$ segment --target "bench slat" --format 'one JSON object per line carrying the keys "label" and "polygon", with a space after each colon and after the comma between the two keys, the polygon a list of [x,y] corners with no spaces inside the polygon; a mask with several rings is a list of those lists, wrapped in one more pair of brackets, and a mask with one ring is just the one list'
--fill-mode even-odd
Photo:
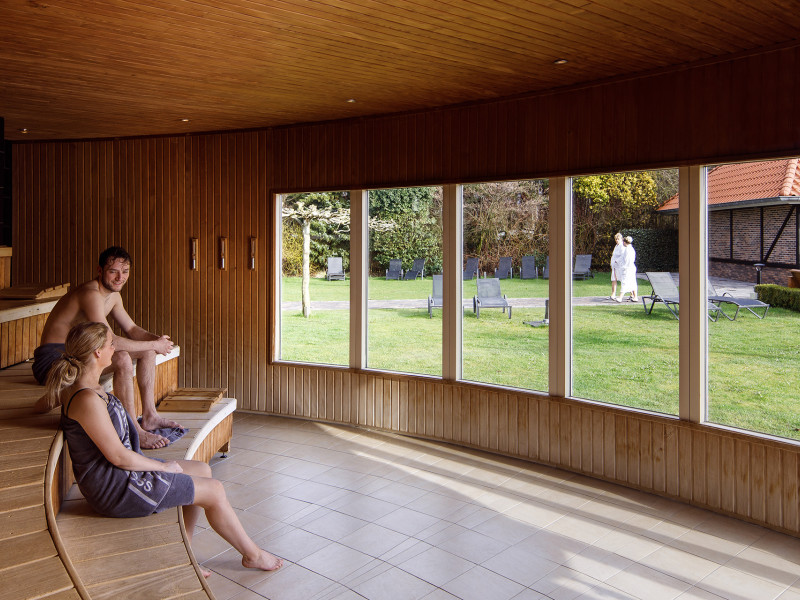
{"label": "bench slat", "polygon": [[[193,592],[200,592],[203,588],[194,570],[182,566],[155,573],[143,575],[137,575],[128,579],[89,587],[92,600],[117,600],[121,598],[128,600],[152,600],[156,598],[165,600]],[[208,594],[199,597],[209,598]]]}
{"label": "bench slat", "polygon": [[12,511],[44,504],[44,490],[42,484],[39,485],[33,485],[14,488],[0,489],[0,510],[5,511]]}
{"label": "bench slat", "polygon": [[47,451],[39,451],[21,455],[0,455],[0,472],[13,470],[21,468],[33,467],[35,466],[43,469],[46,466],[49,455]]}
{"label": "bench slat", "polygon": [[64,591],[73,588],[73,584],[66,571],[60,559],[53,557],[4,570],[2,574],[3,584],[0,588],[0,600],[24,600],[38,598],[57,591]]}
{"label": "bench slat", "polygon": [[0,513],[0,539],[10,538],[42,530],[46,530],[45,513],[43,506],[33,506],[29,507]]}
{"label": "bench slat", "polygon": [[49,531],[43,530],[10,539],[0,540],[0,570],[20,565],[21,556],[27,562],[33,562],[52,557],[57,556],[57,552]]}
{"label": "bench slat", "polygon": [[[110,556],[102,555],[98,552],[91,559],[81,562],[73,561],[82,579],[88,588],[113,581],[123,580],[132,577],[146,577],[153,573],[160,573],[167,569],[191,564],[185,544],[181,541],[175,541],[165,546],[147,548]],[[67,546],[71,556],[71,550],[76,544],[70,542]],[[93,544],[93,538],[82,541],[85,544]]]}
{"label": "bench slat", "polygon": [[35,466],[31,467],[24,467],[11,470],[0,471],[0,488],[10,488],[24,486],[38,483],[43,485],[45,478],[44,469],[40,466]]}
{"label": "bench slat", "polygon": [[74,564],[76,564],[93,559],[99,556],[112,556],[129,552],[169,545],[176,541],[170,527],[157,526],[93,536],[84,538],[84,543],[70,545],[69,554]]}

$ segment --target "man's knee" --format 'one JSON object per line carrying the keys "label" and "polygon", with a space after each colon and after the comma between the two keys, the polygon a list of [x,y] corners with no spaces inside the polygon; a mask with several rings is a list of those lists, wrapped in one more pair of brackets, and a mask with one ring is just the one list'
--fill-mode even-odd
{"label": "man's knee", "polygon": [[112,357],[112,367],[115,373],[124,376],[133,377],[133,364],[132,359],[129,353],[124,351],[116,351]]}

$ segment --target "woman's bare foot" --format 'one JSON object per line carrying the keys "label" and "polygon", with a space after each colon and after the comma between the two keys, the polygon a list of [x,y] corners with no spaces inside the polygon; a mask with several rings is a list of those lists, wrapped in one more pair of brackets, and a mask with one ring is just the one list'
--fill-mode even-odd
{"label": "woman's bare foot", "polygon": [[200,571],[202,575],[205,579],[208,579],[212,574],[212,572],[200,566]]}
{"label": "woman's bare foot", "polygon": [[283,565],[283,560],[261,549],[259,556],[253,559],[243,556],[242,561],[242,565],[247,568],[260,569],[266,571],[274,571],[280,569]]}

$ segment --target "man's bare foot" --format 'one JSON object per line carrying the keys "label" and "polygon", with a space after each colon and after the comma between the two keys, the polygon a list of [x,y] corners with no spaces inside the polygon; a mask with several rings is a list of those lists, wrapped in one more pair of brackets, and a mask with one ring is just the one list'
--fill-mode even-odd
{"label": "man's bare foot", "polygon": [[242,561],[242,565],[247,568],[260,569],[266,571],[274,571],[280,569],[283,565],[283,560],[261,549],[259,556],[253,559],[243,556]]}
{"label": "man's bare foot", "polygon": [[47,413],[61,405],[58,401],[53,405],[49,400],[47,395],[46,395],[39,398],[34,405],[33,410],[37,413]]}
{"label": "man's bare foot", "polygon": [[172,420],[166,419],[156,414],[155,416],[146,418],[142,415],[141,425],[144,430],[151,431],[161,428],[183,428],[180,424]]}
{"label": "man's bare foot", "polygon": [[143,430],[139,430],[139,435],[140,447],[143,449],[156,449],[165,447],[169,444],[169,440],[162,436]]}

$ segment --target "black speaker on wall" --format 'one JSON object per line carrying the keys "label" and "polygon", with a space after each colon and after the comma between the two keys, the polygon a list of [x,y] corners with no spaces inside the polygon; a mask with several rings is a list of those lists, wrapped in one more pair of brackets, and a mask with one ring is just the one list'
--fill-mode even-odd
{"label": "black speaker on wall", "polygon": [[5,140],[4,118],[0,117],[0,246],[12,246],[12,167],[11,163],[12,159],[11,142]]}

